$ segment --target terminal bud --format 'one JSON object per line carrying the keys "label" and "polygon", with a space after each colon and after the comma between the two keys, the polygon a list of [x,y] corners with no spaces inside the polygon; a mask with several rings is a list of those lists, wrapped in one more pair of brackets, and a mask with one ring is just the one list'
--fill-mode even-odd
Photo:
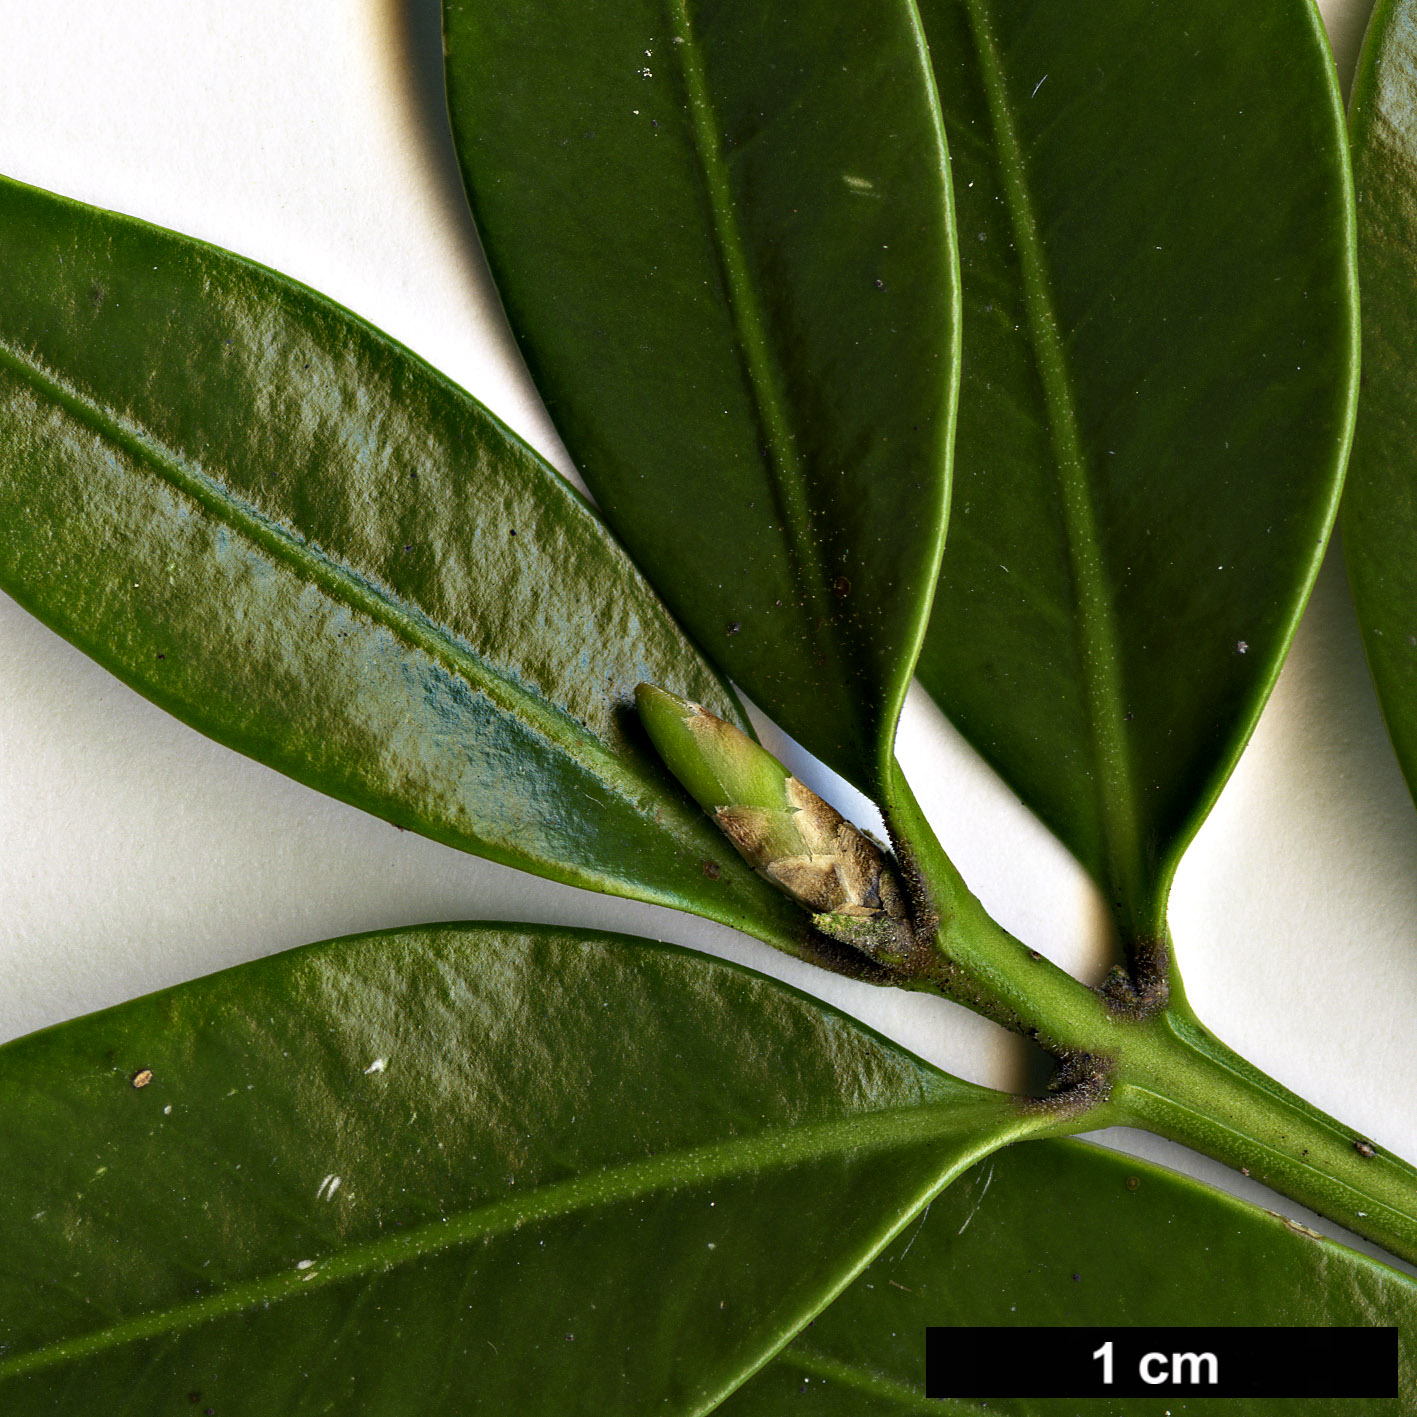
{"label": "terminal bud", "polygon": [[741,856],[760,874],[810,912],[818,929],[886,964],[906,959],[913,944],[905,896],[884,850],[792,775],[769,753],[741,731],[698,704],[644,683],[635,690],[639,711],[653,744],[673,773],[730,840]]}

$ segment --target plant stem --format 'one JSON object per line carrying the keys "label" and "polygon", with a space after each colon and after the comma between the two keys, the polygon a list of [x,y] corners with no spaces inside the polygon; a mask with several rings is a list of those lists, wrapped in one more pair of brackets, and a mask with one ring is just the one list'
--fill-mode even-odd
{"label": "plant stem", "polygon": [[1060,1060],[1061,1099],[1074,1126],[1130,1125],[1150,1130],[1228,1164],[1417,1264],[1417,1170],[1307,1103],[1239,1056],[1200,1025],[1173,975],[1170,1003],[1150,1010],[1122,1007],[1025,947],[989,917],[942,850],[897,767],[884,813],[924,925],[933,930],[940,968],[919,987],[932,987],[1042,1044]]}
{"label": "plant stem", "polygon": [[997,924],[971,892],[939,844],[897,765],[883,809],[895,850],[916,901],[917,917],[933,931],[942,971],[921,984],[940,988],[947,996],[1036,1041],[1057,1055],[1091,1054],[1102,1045],[1108,1052],[1117,1020],[1099,995],[1037,952],[1033,952]]}
{"label": "plant stem", "polygon": [[1113,1083],[1107,1106],[1107,1121],[1146,1128],[1226,1163],[1413,1262],[1417,1262],[1417,1169],[1383,1151],[1359,1133],[1316,1109],[1246,1061],[1205,1029],[1180,999],[1155,1018],[1125,1025],[1125,1036],[1115,1056]]}

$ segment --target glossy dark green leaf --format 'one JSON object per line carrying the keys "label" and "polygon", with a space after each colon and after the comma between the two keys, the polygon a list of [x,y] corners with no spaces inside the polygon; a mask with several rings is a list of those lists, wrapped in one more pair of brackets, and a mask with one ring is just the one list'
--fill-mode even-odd
{"label": "glossy dark green leaf", "polygon": [[567,882],[695,910],[802,951],[802,914],[747,869],[659,763],[634,717],[633,686],[652,679],[743,721],[730,697],[581,498],[480,405],[386,337],[311,291],[234,256],[172,234],[0,179],[0,253],[7,276],[0,316],[0,587],[156,703],[213,737],[314,786],[448,844]]}
{"label": "glossy dark green leaf", "polygon": [[1343,545],[1368,660],[1393,744],[1409,786],[1417,789],[1417,522],[1417,273],[1417,215],[1416,211],[1417,110],[1417,5],[1385,0],[1374,8],[1353,90],[1351,119],[1363,302],[1363,388],[1343,517]]}
{"label": "glossy dark green leaf", "polygon": [[954,1417],[986,1411],[1012,1417],[1257,1417],[1348,1417],[1357,1412],[1399,1412],[1397,1402],[1302,1399],[1286,1401],[1183,1399],[1007,1400],[1007,1373],[1000,1373],[999,1397],[986,1401],[928,1401],[924,1394],[923,1332],[926,1326],[1297,1326],[1399,1326],[1402,1392],[1417,1391],[1417,1282],[1398,1272],[1283,1219],[1160,1168],[1084,1144],[1043,1141],[985,1161],[933,1202],[925,1220],[907,1228],[840,1299],[757,1377],[719,1409],[723,1417],[893,1417],[909,1413]]}
{"label": "glossy dark green leaf", "polygon": [[928,611],[944,521],[956,364],[956,289],[947,160],[912,0],[664,3],[645,0],[609,5],[444,0],[447,83],[454,136],[482,242],[532,373],[573,457],[613,528],[711,658],[802,743],[862,786],[879,786]]}
{"label": "glossy dark green leaf", "polygon": [[9,1417],[51,1412],[161,1413],[194,1403],[229,1417],[323,1411],[384,1416],[702,1412],[812,1315],[942,1183],[996,1146],[1047,1124],[998,1095],[949,1078],[819,1002],[739,967],[647,941],[542,928],[444,926],[357,937],[275,956],[33,1035],[0,1049],[0,1409]]}
{"label": "glossy dark green leaf", "polygon": [[951,531],[919,676],[955,723],[1097,878],[1129,938],[1160,935],[1171,872],[1237,759],[1273,682],[1317,569],[1332,517],[1353,413],[1356,327],[1350,200],[1338,90],[1321,24],[1308,0],[1048,3],[1043,0],[921,0],[952,152],[964,295],[964,346]]}

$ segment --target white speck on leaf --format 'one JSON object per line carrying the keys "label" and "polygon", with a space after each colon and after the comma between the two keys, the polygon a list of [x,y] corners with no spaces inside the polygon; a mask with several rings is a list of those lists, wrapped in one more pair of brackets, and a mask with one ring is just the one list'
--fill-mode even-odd
{"label": "white speck on leaf", "polygon": [[387,1060],[383,1057],[377,1057],[364,1071],[365,1075],[380,1073],[384,1071],[387,1065]]}

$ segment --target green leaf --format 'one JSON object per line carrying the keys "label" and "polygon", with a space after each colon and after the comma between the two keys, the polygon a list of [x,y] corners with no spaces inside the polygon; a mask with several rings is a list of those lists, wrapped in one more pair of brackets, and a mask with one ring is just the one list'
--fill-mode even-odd
{"label": "green leaf", "polygon": [[1321,21],[1306,0],[1171,5],[1147,0],[1089,6],[961,0],[921,0],[952,149],[964,295],[964,349],[951,532],[919,675],[954,723],[1098,879],[1127,939],[1160,937],[1175,862],[1221,789],[1263,706],[1322,558],[1345,456],[1355,392],[1356,296],[1342,110]]}
{"label": "green leaf", "polygon": [[[1417,1385],[1417,1286],[1411,1278],[1290,1222],[1163,1169],[1086,1144],[1043,1141],[987,1160],[933,1202],[924,1220],[907,1228],[840,1299],[757,1377],[719,1409],[722,1416],[891,1417],[911,1413],[956,1417],[981,1411],[981,1403],[924,1398],[925,1326],[1400,1326],[1403,1392]],[[1000,1400],[988,1400],[987,1409],[1011,1417],[1201,1417],[1216,1411],[1215,1400],[1007,1400],[1007,1374],[1000,1374]],[[1222,1404],[1224,1417],[1347,1417],[1356,1410],[1353,1401],[1302,1399],[1279,1403],[1235,1399]]]}
{"label": "green leaf", "polygon": [[1413,440],[1414,411],[1417,407],[1417,293],[1412,254],[1417,242],[1413,171],[1417,150],[1412,114],[1417,95],[1412,66],[1417,58],[1417,6],[1397,0],[1384,0],[1373,11],[1353,89],[1351,123],[1358,210],[1359,258],[1363,292],[1363,388],[1343,517],[1343,546],[1369,665],[1395,751],[1410,788],[1417,792],[1417,586],[1413,550],[1417,543],[1417,460]]}
{"label": "green leaf", "polygon": [[565,882],[696,911],[811,957],[804,917],[744,865],[659,763],[633,712],[634,685],[651,679],[743,722],[736,705],[581,498],[481,406],[389,339],[311,291],[215,248],[0,179],[0,251],[8,277],[0,318],[0,587],[144,695],[208,735],[326,792],[443,842]]}
{"label": "green leaf", "polygon": [[0,1404],[8,1417],[57,1411],[159,1413],[197,1402],[229,1417],[318,1409],[369,1415],[703,1412],[812,1315],[941,1184],[994,1147],[1047,1125],[1002,1096],[949,1078],[816,1000],[739,967],[647,941],[546,928],[444,926],[354,937],[275,956],[29,1036],[0,1050]]}
{"label": "green leaf", "polygon": [[512,6],[444,0],[448,98],[460,163],[487,256],[530,368],[563,439],[611,525],[712,660],[806,747],[870,792],[887,779],[894,728],[923,632],[943,537],[956,374],[957,294],[947,155],[912,0],[778,4],[544,3]]}

